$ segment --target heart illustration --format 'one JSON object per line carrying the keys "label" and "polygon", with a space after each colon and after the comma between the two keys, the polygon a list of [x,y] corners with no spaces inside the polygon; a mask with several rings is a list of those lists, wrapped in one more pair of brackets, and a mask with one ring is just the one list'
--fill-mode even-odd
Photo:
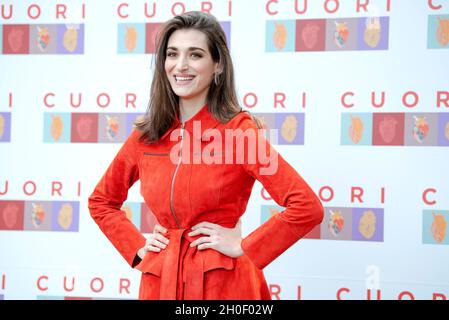
{"label": "heart illustration", "polygon": [[10,229],[14,227],[18,220],[19,211],[19,207],[16,205],[12,204],[8,204],[4,209],[2,213],[3,219],[5,224],[8,229]]}
{"label": "heart illustration", "polygon": [[87,117],[81,117],[83,118],[79,118],[77,123],[76,125],[76,129],[79,136],[82,141],[85,141],[90,137],[91,133],[92,119]]}
{"label": "heart illustration", "polygon": [[389,117],[385,117],[379,124],[379,129],[380,135],[385,142],[388,143],[392,142],[396,134],[396,128],[397,122],[398,121],[393,118]]}
{"label": "heart illustration", "polygon": [[10,47],[13,52],[18,52],[21,47],[22,47],[23,43],[23,41],[24,31],[19,29],[12,29],[8,35],[8,42]]}
{"label": "heart illustration", "polygon": [[316,45],[318,38],[318,32],[320,29],[320,27],[316,25],[312,24],[307,24],[303,30],[301,35],[305,46],[307,47],[305,48],[311,49]]}

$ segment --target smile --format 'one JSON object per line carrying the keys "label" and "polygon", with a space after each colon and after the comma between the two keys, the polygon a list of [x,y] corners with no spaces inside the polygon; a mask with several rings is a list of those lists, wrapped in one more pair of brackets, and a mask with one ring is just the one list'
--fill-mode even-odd
{"label": "smile", "polygon": [[174,76],[177,83],[187,83],[191,81],[196,76],[175,76],[177,75]]}

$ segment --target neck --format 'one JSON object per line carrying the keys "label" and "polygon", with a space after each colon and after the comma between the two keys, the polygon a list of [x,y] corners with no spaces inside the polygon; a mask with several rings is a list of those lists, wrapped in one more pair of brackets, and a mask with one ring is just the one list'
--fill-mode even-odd
{"label": "neck", "polygon": [[180,121],[184,123],[190,119],[204,106],[206,102],[198,100],[194,101],[192,100],[188,100],[180,99],[179,105],[180,111]]}

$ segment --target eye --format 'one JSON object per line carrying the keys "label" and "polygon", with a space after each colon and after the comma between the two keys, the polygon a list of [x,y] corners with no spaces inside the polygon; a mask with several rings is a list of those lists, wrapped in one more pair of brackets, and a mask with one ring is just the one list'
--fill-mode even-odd
{"label": "eye", "polygon": [[167,57],[171,57],[177,54],[174,52],[167,52]]}
{"label": "eye", "polygon": [[192,56],[199,58],[203,57],[202,56],[201,54],[197,53],[192,53]]}

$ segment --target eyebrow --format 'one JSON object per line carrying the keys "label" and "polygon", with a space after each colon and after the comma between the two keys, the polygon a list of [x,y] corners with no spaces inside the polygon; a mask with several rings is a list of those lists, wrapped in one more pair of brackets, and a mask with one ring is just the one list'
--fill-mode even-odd
{"label": "eyebrow", "polygon": [[[200,50],[204,52],[206,52],[205,50],[199,47],[190,47],[189,46],[188,51]],[[177,51],[179,50],[175,47],[169,46],[171,47],[167,47],[167,50],[171,49],[172,50]]]}

